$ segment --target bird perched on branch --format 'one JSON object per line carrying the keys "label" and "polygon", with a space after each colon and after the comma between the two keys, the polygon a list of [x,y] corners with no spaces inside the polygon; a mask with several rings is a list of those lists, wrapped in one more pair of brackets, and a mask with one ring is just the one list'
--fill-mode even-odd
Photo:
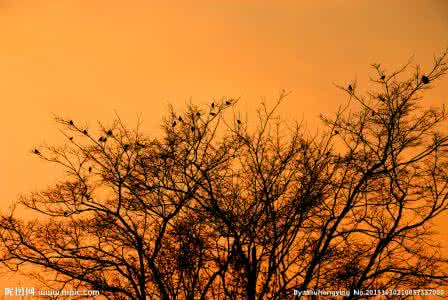
{"label": "bird perched on branch", "polygon": [[113,134],[112,130],[109,130],[105,133],[109,136],[112,136]]}
{"label": "bird perched on branch", "polygon": [[34,149],[33,152],[34,153],[38,155],[40,154],[40,151],[38,149]]}
{"label": "bird perched on branch", "polygon": [[73,137],[69,137],[69,140],[72,141],[73,139]]}
{"label": "bird perched on branch", "polygon": [[92,170],[92,167],[91,166],[88,168],[89,174]]}
{"label": "bird perched on branch", "polygon": [[227,105],[230,105],[232,103],[230,102],[232,101],[229,100],[225,101],[226,106]]}
{"label": "bird perched on branch", "polygon": [[430,81],[428,77],[424,75],[423,75],[421,79],[422,83],[424,84],[428,84]]}
{"label": "bird perched on branch", "polygon": [[174,121],[173,120],[172,127],[174,127],[178,124],[176,123],[178,122]]}
{"label": "bird perched on branch", "polygon": [[88,133],[88,132],[85,128],[83,131],[84,136],[85,135],[89,134]]}
{"label": "bird perched on branch", "polygon": [[212,110],[215,106],[215,103],[213,101],[211,104],[211,105]]}
{"label": "bird perched on branch", "polygon": [[353,91],[353,89],[352,85],[349,85],[348,88],[349,91]]}
{"label": "bird perched on branch", "polygon": [[385,79],[385,75],[383,75],[379,78],[382,80],[384,80]]}
{"label": "bird perched on branch", "polygon": [[69,123],[72,127],[74,124],[73,120],[70,120]]}
{"label": "bird perched on branch", "polygon": [[178,119],[181,123],[183,120],[181,116],[179,116]]}
{"label": "bird perched on branch", "polygon": [[127,151],[129,148],[129,144],[124,144],[123,147],[124,151]]}

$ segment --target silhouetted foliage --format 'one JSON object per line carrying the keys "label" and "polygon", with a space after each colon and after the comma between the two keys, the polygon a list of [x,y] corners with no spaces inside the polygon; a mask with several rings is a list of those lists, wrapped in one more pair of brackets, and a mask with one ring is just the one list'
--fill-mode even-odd
{"label": "silhouetted foliage", "polygon": [[118,118],[112,126],[101,126],[96,137],[70,120],[57,119],[67,137],[77,136],[68,145],[40,148],[39,157],[63,168],[67,173],[65,180],[44,191],[22,197],[20,203],[42,216],[50,217],[27,222],[11,215],[1,217],[1,261],[13,271],[25,264],[31,264],[46,271],[41,280],[56,287],[69,286],[101,290],[103,297],[118,299],[291,299],[294,289],[399,289],[432,288],[448,284],[448,267],[431,230],[431,223],[448,208],[448,137],[441,127],[448,118],[444,109],[424,108],[421,92],[447,72],[447,54],[435,60],[434,67],[423,77],[418,67],[408,79],[399,79],[406,74],[406,67],[389,74],[378,65],[373,66],[378,73],[373,81],[377,86],[364,96],[358,93],[355,82],[342,88],[351,100],[332,117],[322,116],[327,131],[311,136],[298,124],[291,126],[281,121],[275,110],[287,94],[282,94],[272,110],[262,103],[254,129],[232,114],[230,121],[225,111],[236,107],[238,100],[216,101],[202,109],[191,104],[182,115],[172,110],[164,122],[162,137],[152,138],[144,136],[138,127],[132,131]]}

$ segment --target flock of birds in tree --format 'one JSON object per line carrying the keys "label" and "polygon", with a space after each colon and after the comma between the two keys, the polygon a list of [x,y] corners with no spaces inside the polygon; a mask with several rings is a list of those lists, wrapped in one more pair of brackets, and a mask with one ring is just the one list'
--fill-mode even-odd
{"label": "flock of birds in tree", "polygon": [[[174,119],[171,125],[173,128],[177,126],[178,122],[182,122],[184,121],[182,117],[180,115],[175,121]],[[211,106],[211,110],[209,113],[210,116],[216,116],[216,112],[212,111],[215,109],[216,105],[213,101],[210,106]],[[196,112],[195,115],[195,117],[199,118],[201,117],[201,113],[200,112]],[[192,133],[193,132],[197,129],[196,128],[193,124],[190,129]],[[229,100],[224,101],[225,105],[230,105],[232,102]],[[238,118],[237,123],[240,124],[241,124],[241,122]]]}
{"label": "flock of birds in tree", "polygon": [[[428,84],[430,83],[430,79],[425,75],[424,74],[421,78],[421,82],[424,84]],[[105,142],[107,141],[107,137],[103,136],[101,137],[100,137],[98,141],[101,142]],[[350,83],[348,86],[348,90],[350,93],[353,92],[353,87]],[[129,149],[129,145],[124,143],[123,147],[126,152]],[[112,136],[113,134],[112,130],[108,130],[106,133],[107,136]],[[37,148],[33,150],[34,155],[35,154],[40,155],[40,152]],[[177,121],[175,119],[172,123],[172,127],[175,127],[177,125]],[[85,129],[81,132],[85,135],[89,135],[87,129]],[[225,104],[230,106],[231,102],[231,101],[226,99]],[[215,104],[213,101],[211,104],[211,109],[213,110],[215,108]],[[74,126],[74,122],[75,121],[71,120],[68,123],[69,125]],[[183,122],[183,119],[180,115],[177,120],[180,122]],[[386,77],[385,75],[381,75],[380,79],[384,81]],[[211,117],[216,115],[216,113],[212,111],[211,110],[210,112]],[[237,119],[236,121],[239,126],[242,123],[241,120]],[[196,129],[195,126],[191,126],[191,130],[193,133]],[[385,101],[384,97],[380,96],[379,100],[383,102]],[[196,112],[196,117],[200,117],[201,113],[200,112]],[[69,137],[69,140],[72,141],[74,137]],[[338,130],[335,130],[335,134],[339,134]]]}
{"label": "flock of birds in tree", "polygon": [[[426,75],[422,75],[421,80],[422,83],[424,84],[428,84],[430,83],[430,79]],[[347,88],[349,92],[353,92],[353,87],[350,83]],[[386,77],[383,73],[383,76],[382,74],[380,78],[383,82],[384,81]],[[382,100],[381,97],[380,100]]]}
{"label": "flock of birds in tree", "polygon": [[[429,84],[430,83],[430,79],[426,75],[422,75],[421,79],[421,83],[425,84]],[[353,93],[354,89],[352,85],[350,83],[347,88],[347,90],[351,93]],[[378,98],[379,101],[384,102],[387,100],[381,95],[379,95]],[[387,77],[383,74],[380,76],[380,80],[384,81],[386,78]],[[334,131],[335,134],[339,134],[339,131],[337,130]],[[374,110],[373,112],[372,110],[372,116],[376,115],[375,114]]]}
{"label": "flock of birds in tree", "polygon": [[[424,74],[421,78],[421,82],[424,84],[430,84],[430,79]],[[183,118],[179,115],[178,119],[173,121],[172,124],[173,129],[177,125],[177,121],[183,122]],[[106,142],[108,137],[101,136],[98,141],[101,142]],[[348,92],[353,92],[353,86],[349,83],[348,88]],[[112,130],[108,130],[106,133],[107,136],[113,136]],[[124,143],[123,147],[126,152],[129,148],[129,145]],[[33,150],[34,154],[40,155],[40,152],[37,148]],[[85,129],[81,132],[85,135],[89,135],[87,129]],[[231,100],[226,100],[225,102],[226,106],[231,104]],[[216,116],[216,112],[210,111],[210,116]],[[69,125],[74,126],[74,121],[70,120],[68,123]],[[212,111],[216,106],[213,101],[211,104]],[[379,100],[383,102],[385,101],[384,97],[379,96]],[[380,79],[384,81],[386,77],[385,75],[381,75]],[[241,120],[237,119],[236,121],[239,126],[242,123]],[[193,133],[196,129],[195,126],[191,126],[191,130]],[[196,111],[196,117],[200,117],[201,113]],[[339,130],[334,130],[335,134],[339,134]],[[69,137],[69,140],[72,141],[74,137]],[[371,113],[374,114],[374,112]]]}
{"label": "flock of birds in tree", "polygon": [[[114,132],[110,129],[106,131],[106,136],[103,136],[99,137],[98,141],[103,143],[107,141],[108,137],[112,137]],[[211,111],[208,113],[212,116],[216,116],[216,112],[212,112],[216,107],[216,105],[213,101],[211,104]],[[184,121],[182,117],[180,115],[177,119],[172,122],[172,127],[174,127],[179,123],[176,121],[182,122]],[[124,151],[128,151],[130,146],[129,144],[124,144],[123,147]],[[36,147],[32,152],[37,155],[41,155],[41,153]],[[89,134],[86,128],[81,131],[85,136]],[[227,100],[224,102],[227,106],[232,104],[231,100]],[[201,113],[196,111],[195,115],[197,118],[201,118]],[[75,126],[75,124],[73,120],[69,120],[68,123],[71,126]],[[191,126],[191,130],[193,133],[196,129],[195,125]],[[241,120],[237,119],[236,121],[239,126],[242,123]],[[135,145],[138,147],[142,147],[144,146],[138,143]],[[74,137],[70,136],[68,140],[73,141]],[[91,172],[93,167],[89,167],[89,172]]]}
{"label": "flock of birds in tree", "polygon": [[[428,84],[430,83],[430,79],[425,75],[424,74],[421,78],[421,82],[424,84]],[[353,91],[353,87],[350,83],[350,85],[348,85],[348,89],[351,93]],[[381,75],[380,79],[383,81],[384,81],[386,77],[385,75]]]}

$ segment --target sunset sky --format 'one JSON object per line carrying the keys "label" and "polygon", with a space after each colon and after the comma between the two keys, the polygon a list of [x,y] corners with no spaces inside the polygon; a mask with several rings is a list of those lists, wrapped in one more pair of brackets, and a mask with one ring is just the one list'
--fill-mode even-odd
{"label": "sunset sky", "polygon": [[[241,97],[240,109],[245,113],[254,113],[254,107],[263,99],[273,101],[283,88],[292,92],[280,110],[286,118],[306,121],[310,125],[318,124],[318,113],[332,113],[347,99],[334,84],[345,84],[356,79],[360,90],[367,88],[368,76],[373,74],[369,66],[377,62],[392,70],[412,58],[426,70],[430,67],[433,57],[448,47],[448,0],[397,0],[241,1],[174,1],[136,0],[132,1],[100,0],[0,0],[0,123],[2,139],[0,150],[0,191],[1,211],[5,212],[20,193],[44,188],[57,177],[55,169],[32,156],[29,151],[36,145],[61,143],[61,139],[52,114],[71,118],[94,126],[98,120],[109,122],[117,112],[131,127],[140,113],[147,133],[157,134],[161,120],[170,103],[181,110],[189,99],[199,104],[221,97]],[[448,76],[437,83],[427,97],[428,105],[448,104]],[[443,237],[447,238],[448,226],[439,226]],[[6,280],[0,277],[1,294]]]}

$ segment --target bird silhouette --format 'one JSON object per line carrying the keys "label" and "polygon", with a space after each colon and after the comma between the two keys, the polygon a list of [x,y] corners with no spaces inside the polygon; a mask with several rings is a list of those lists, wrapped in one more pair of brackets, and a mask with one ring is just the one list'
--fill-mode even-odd
{"label": "bird silhouette", "polygon": [[174,127],[178,124],[177,123],[175,120],[172,124],[172,127]]}
{"label": "bird silhouette", "polygon": [[211,104],[211,108],[214,108],[215,107],[215,103],[213,101]]}
{"label": "bird silhouette", "polygon": [[349,91],[352,91],[353,89],[352,85],[349,85],[348,88]]}
{"label": "bird silhouette", "polygon": [[339,134],[339,131],[337,130],[333,131],[336,133],[334,134]]}
{"label": "bird silhouette", "polygon": [[428,77],[424,75],[423,75],[421,79],[422,83],[424,84],[428,84],[430,81]]}
{"label": "bird silhouette", "polygon": [[129,144],[124,144],[123,147],[124,151],[127,151],[129,148]]}
{"label": "bird silhouette", "polygon": [[210,112],[211,117],[212,116],[213,116],[217,115],[213,112]]}
{"label": "bird silhouette", "polygon": [[85,128],[83,131],[84,136],[85,135],[89,134],[88,133],[88,132]]}
{"label": "bird silhouette", "polygon": [[40,153],[41,152],[37,149],[34,149],[33,153],[34,151],[34,153],[39,155]]}
{"label": "bird silhouette", "polygon": [[109,130],[105,133],[109,136],[112,136],[113,134],[112,130]]}
{"label": "bird silhouette", "polygon": [[70,119],[69,124],[73,126],[74,124],[73,120],[71,120]]}
{"label": "bird silhouette", "polygon": [[89,167],[88,170],[90,173],[92,171],[92,167]]}
{"label": "bird silhouette", "polygon": [[237,124],[241,124],[242,123],[241,120],[237,119]]}
{"label": "bird silhouette", "polygon": [[226,105],[230,105],[231,103],[232,102],[228,100],[226,101],[225,102]]}
{"label": "bird silhouette", "polygon": [[73,137],[69,137],[69,140],[72,141],[73,139]]}
{"label": "bird silhouette", "polygon": [[197,117],[200,117],[201,115],[200,111],[199,113],[198,111],[196,114]]}
{"label": "bird silhouette", "polygon": [[383,75],[379,78],[382,80],[384,80],[385,79],[385,75]]}
{"label": "bird silhouette", "polygon": [[195,131],[195,127],[193,125],[191,128],[192,133],[193,132]]}
{"label": "bird silhouette", "polygon": [[181,123],[183,120],[181,116],[179,116],[178,119]]}

